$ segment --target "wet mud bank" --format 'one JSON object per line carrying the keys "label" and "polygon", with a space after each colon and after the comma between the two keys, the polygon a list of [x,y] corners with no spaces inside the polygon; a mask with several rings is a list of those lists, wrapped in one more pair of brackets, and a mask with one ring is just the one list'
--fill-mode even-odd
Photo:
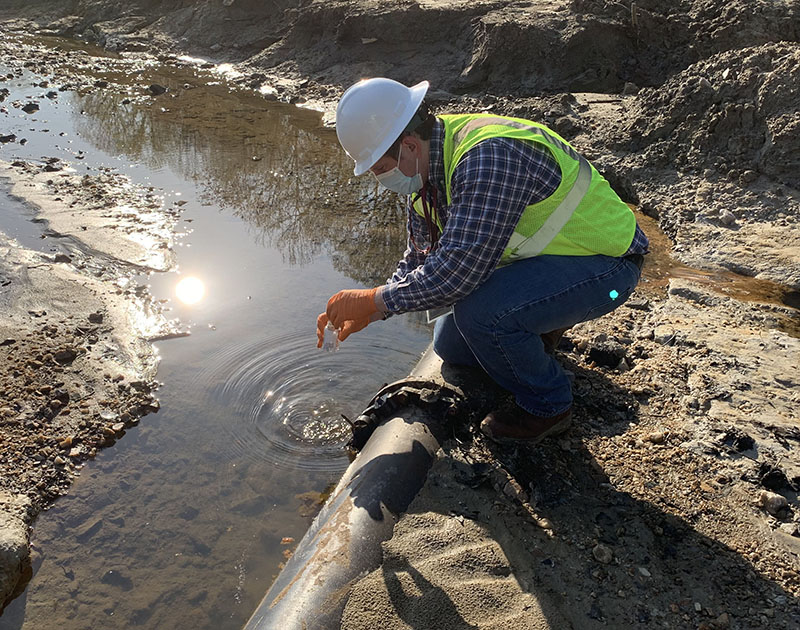
{"label": "wet mud bank", "polygon": [[[385,74],[408,83],[430,79],[432,104],[442,111],[485,111],[529,117],[547,123],[580,148],[663,236],[672,256],[699,273],[660,273],[651,258],[636,296],[611,315],[571,329],[559,349],[560,358],[575,375],[576,424],[562,439],[536,447],[500,448],[486,443],[473,427],[466,427],[446,446],[429,482],[384,549],[384,564],[354,589],[342,627],[425,627],[431,605],[441,612],[439,627],[492,627],[487,601],[501,602],[532,627],[571,627],[791,628],[800,623],[800,442],[797,292],[800,288],[800,13],[793,2],[685,1],[677,4],[580,1],[526,5],[510,2],[275,2],[196,2],[178,9],[161,2],[114,2],[52,3],[33,0],[0,8],[8,33],[42,32],[82,38],[112,49],[175,63],[185,53],[236,64],[230,83],[275,99],[322,110],[329,122],[340,91],[362,76]],[[60,196],[42,164],[8,166],[20,180]],[[17,51],[20,64],[50,73],[55,62],[34,49]],[[31,487],[15,480],[8,511],[18,523]],[[105,87],[61,68],[66,89],[101,90]],[[736,286],[736,275],[770,282],[769,296],[750,285]],[[510,474],[505,484],[486,472],[499,466]],[[53,463],[46,467],[67,480],[70,467]],[[471,594],[457,587],[471,566]],[[159,95],[167,106],[178,85]],[[69,264],[41,261],[66,274]],[[100,303],[82,317],[111,308]]]}
{"label": "wet mud bank", "polygon": [[[0,319],[0,372],[2,440],[3,521],[17,524],[3,532],[13,532],[13,539],[3,539],[2,592],[4,599],[12,594],[26,568],[28,527],[38,513],[66,491],[86,460],[94,457],[100,448],[111,445],[144,415],[159,409],[155,391],[156,354],[146,340],[168,328],[132,288],[123,288],[141,260],[135,253],[130,259],[106,256],[100,259],[77,248],[72,253],[47,254],[24,247],[4,234],[0,243],[0,277],[2,308]],[[39,220],[59,225],[67,195],[48,189],[57,175],[47,172],[43,181],[36,180],[45,165],[0,163],[0,181],[16,199],[36,210]],[[119,253],[136,250],[135,237],[142,233],[132,230],[121,238],[116,230],[113,239],[102,239],[87,228],[88,240],[76,242]],[[91,177],[76,186],[77,191],[102,186]]]}

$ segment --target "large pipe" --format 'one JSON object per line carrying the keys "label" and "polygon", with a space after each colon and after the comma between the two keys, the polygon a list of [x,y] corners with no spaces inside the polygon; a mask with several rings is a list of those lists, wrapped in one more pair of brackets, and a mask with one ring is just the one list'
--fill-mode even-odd
{"label": "large pipe", "polygon": [[[380,565],[382,559],[381,542],[391,537],[395,523],[422,486],[439,448],[440,411],[441,407],[426,407],[415,403],[412,395],[399,398],[409,404],[395,408],[389,417],[378,424],[365,446],[348,468],[329,499],[246,625],[244,630],[338,630],[343,610],[354,581]],[[439,358],[429,348],[406,381],[418,387],[423,383],[431,387],[423,390],[423,398],[436,399],[442,388],[452,393],[457,372],[444,379]]]}

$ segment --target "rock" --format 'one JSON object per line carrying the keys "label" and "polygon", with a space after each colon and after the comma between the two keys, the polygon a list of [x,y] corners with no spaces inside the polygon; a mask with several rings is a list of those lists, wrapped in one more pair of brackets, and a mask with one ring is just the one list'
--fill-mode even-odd
{"label": "rock", "polygon": [[638,569],[638,573],[643,577],[647,578],[651,577],[651,573],[650,572],[647,568],[643,567],[639,567]]}
{"label": "rock", "polygon": [[40,109],[38,104],[31,102],[30,102],[26,104],[20,109],[26,113],[30,114],[35,112],[39,110]]}
{"label": "rock", "polygon": [[70,364],[74,361],[78,354],[74,348],[62,348],[54,353],[53,357],[56,362],[62,365]]}
{"label": "rock", "polygon": [[736,222],[736,218],[734,214],[726,209],[722,209],[719,214],[719,218],[721,223],[726,226],[733,226]]}
{"label": "rock", "polygon": [[597,544],[592,550],[592,554],[595,559],[599,562],[604,564],[608,564],[612,562],[613,558],[613,553],[610,548],[602,544]]}
{"label": "rock", "polygon": [[758,505],[764,509],[770,514],[774,516],[778,514],[782,510],[788,506],[786,498],[781,495],[767,491],[762,491],[759,496]]}
{"label": "rock", "polygon": [[62,466],[66,464],[68,462],[64,458],[59,455],[54,459],[54,463],[57,465]]}
{"label": "rock", "polygon": [[15,495],[0,489],[0,602],[5,602],[13,592],[29,559],[28,536],[28,527],[25,518],[30,516],[31,503],[29,498],[24,495]]}
{"label": "rock", "polygon": [[151,94],[155,96],[163,94],[167,91],[167,88],[158,84],[151,84],[148,88]]}
{"label": "rock", "polygon": [[662,444],[665,440],[666,436],[663,431],[655,431],[645,436],[645,440],[654,444]]}
{"label": "rock", "polygon": [[0,136],[0,143],[6,143],[13,142],[17,139],[15,134],[7,134],[9,135],[4,135]]}
{"label": "rock", "polygon": [[71,263],[73,259],[69,256],[65,254],[61,253],[56,255],[55,256],[53,260],[56,263]]}
{"label": "rock", "polygon": [[98,324],[102,323],[104,318],[103,314],[99,312],[97,312],[89,314],[88,319],[90,323],[94,323]]}
{"label": "rock", "polygon": [[650,309],[650,303],[648,299],[644,298],[634,298],[629,300],[623,305],[628,308],[636,310],[649,311]]}
{"label": "rock", "polygon": [[669,326],[664,325],[660,325],[655,328],[653,335],[653,340],[660,345],[669,345],[674,342],[676,334],[674,330]]}
{"label": "rock", "polygon": [[120,435],[124,432],[125,426],[125,424],[121,422],[112,425],[112,427],[111,427],[115,434]]}

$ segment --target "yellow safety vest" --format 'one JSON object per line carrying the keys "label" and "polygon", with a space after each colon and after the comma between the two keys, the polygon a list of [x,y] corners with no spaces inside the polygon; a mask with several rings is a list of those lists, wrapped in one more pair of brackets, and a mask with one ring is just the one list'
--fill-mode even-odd
{"label": "yellow safety vest", "polygon": [[[543,125],[528,120],[484,114],[440,115],[445,127],[443,150],[447,204],[451,204],[451,180],[456,167],[466,152],[480,142],[495,137],[511,138],[538,143],[548,148],[558,162],[562,177],[560,185],[548,198],[526,207],[511,236],[501,258],[500,265],[543,254],[582,256],[601,254],[615,257],[622,256],[628,249],[633,239],[636,223],[635,216],[595,168],[558,134]],[[417,200],[414,205],[415,211],[424,217],[421,201]],[[443,228],[438,216],[434,216],[437,226]]]}

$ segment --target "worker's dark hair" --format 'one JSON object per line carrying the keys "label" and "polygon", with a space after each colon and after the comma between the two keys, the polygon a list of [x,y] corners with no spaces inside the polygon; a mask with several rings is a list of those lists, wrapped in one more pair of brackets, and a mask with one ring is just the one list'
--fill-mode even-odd
{"label": "worker's dark hair", "polygon": [[430,140],[436,118],[425,101],[423,100],[409,123],[400,135],[384,154],[384,157],[388,156],[396,159],[400,149],[400,144],[404,137],[413,134],[417,136],[424,141]]}

